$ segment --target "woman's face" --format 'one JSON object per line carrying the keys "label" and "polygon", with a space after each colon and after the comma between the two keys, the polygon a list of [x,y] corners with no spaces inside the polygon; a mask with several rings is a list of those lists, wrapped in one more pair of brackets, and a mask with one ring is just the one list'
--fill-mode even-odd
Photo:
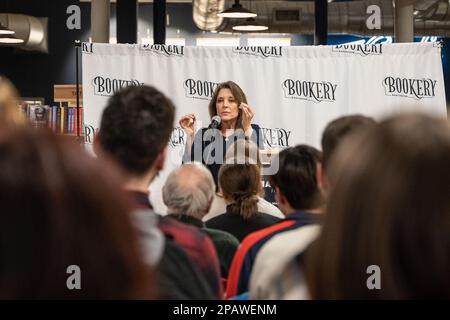
{"label": "woman's face", "polygon": [[238,104],[233,95],[230,89],[223,88],[219,91],[216,102],[216,110],[222,121],[229,121],[237,118],[239,114]]}

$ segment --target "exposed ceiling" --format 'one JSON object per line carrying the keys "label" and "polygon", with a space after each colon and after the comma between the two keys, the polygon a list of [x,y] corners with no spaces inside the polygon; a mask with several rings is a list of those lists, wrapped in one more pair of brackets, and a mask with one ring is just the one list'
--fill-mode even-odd
{"label": "exposed ceiling", "polygon": [[[394,20],[395,10],[393,5],[394,1],[386,0],[363,0],[359,1],[336,1],[328,4],[328,33],[333,34],[346,33],[366,36],[393,35],[394,31]],[[244,0],[239,2],[244,7],[258,14],[257,21],[268,26],[267,33],[281,33],[314,34],[314,1],[305,1]],[[414,0],[414,34],[418,36],[450,36],[450,0]],[[232,32],[232,27],[241,21],[237,19],[224,19],[217,17],[217,13],[232,5],[235,0],[193,0],[193,20],[201,30],[212,31]],[[369,30],[365,24],[371,14],[365,13],[369,5],[378,5],[381,9],[381,29]]]}

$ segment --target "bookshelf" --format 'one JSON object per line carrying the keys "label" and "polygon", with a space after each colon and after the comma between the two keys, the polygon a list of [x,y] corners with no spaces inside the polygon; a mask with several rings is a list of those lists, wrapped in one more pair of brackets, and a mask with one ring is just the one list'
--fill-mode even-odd
{"label": "bookshelf", "polygon": [[60,84],[58,85],[54,85],[54,102],[50,107],[49,126],[55,133],[71,136],[77,136],[78,131],[81,137],[83,134],[83,107],[82,102],[83,92],[81,84],[80,87],[80,106],[77,113],[76,100],[77,93],[75,84]]}

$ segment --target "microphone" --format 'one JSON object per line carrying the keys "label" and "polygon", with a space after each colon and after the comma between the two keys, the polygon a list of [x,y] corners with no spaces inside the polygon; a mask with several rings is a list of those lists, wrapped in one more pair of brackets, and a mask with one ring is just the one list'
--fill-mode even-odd
{"label": "microphone", "polygon": [[217,129],[219,126],[221,122],[221,120],[220,116],[217,115],[213,117],[211,122],[209,126],[208,125],[208,129]]}

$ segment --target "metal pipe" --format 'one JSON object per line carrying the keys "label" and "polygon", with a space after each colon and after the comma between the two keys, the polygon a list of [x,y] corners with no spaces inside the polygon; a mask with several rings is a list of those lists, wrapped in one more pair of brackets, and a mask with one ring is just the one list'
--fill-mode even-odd
{"label": "metal pipe", "polygon": [[92,42],[101,43],[109,43],[110,33],[110,0],[93,0],[91,3],[91,34]]}

